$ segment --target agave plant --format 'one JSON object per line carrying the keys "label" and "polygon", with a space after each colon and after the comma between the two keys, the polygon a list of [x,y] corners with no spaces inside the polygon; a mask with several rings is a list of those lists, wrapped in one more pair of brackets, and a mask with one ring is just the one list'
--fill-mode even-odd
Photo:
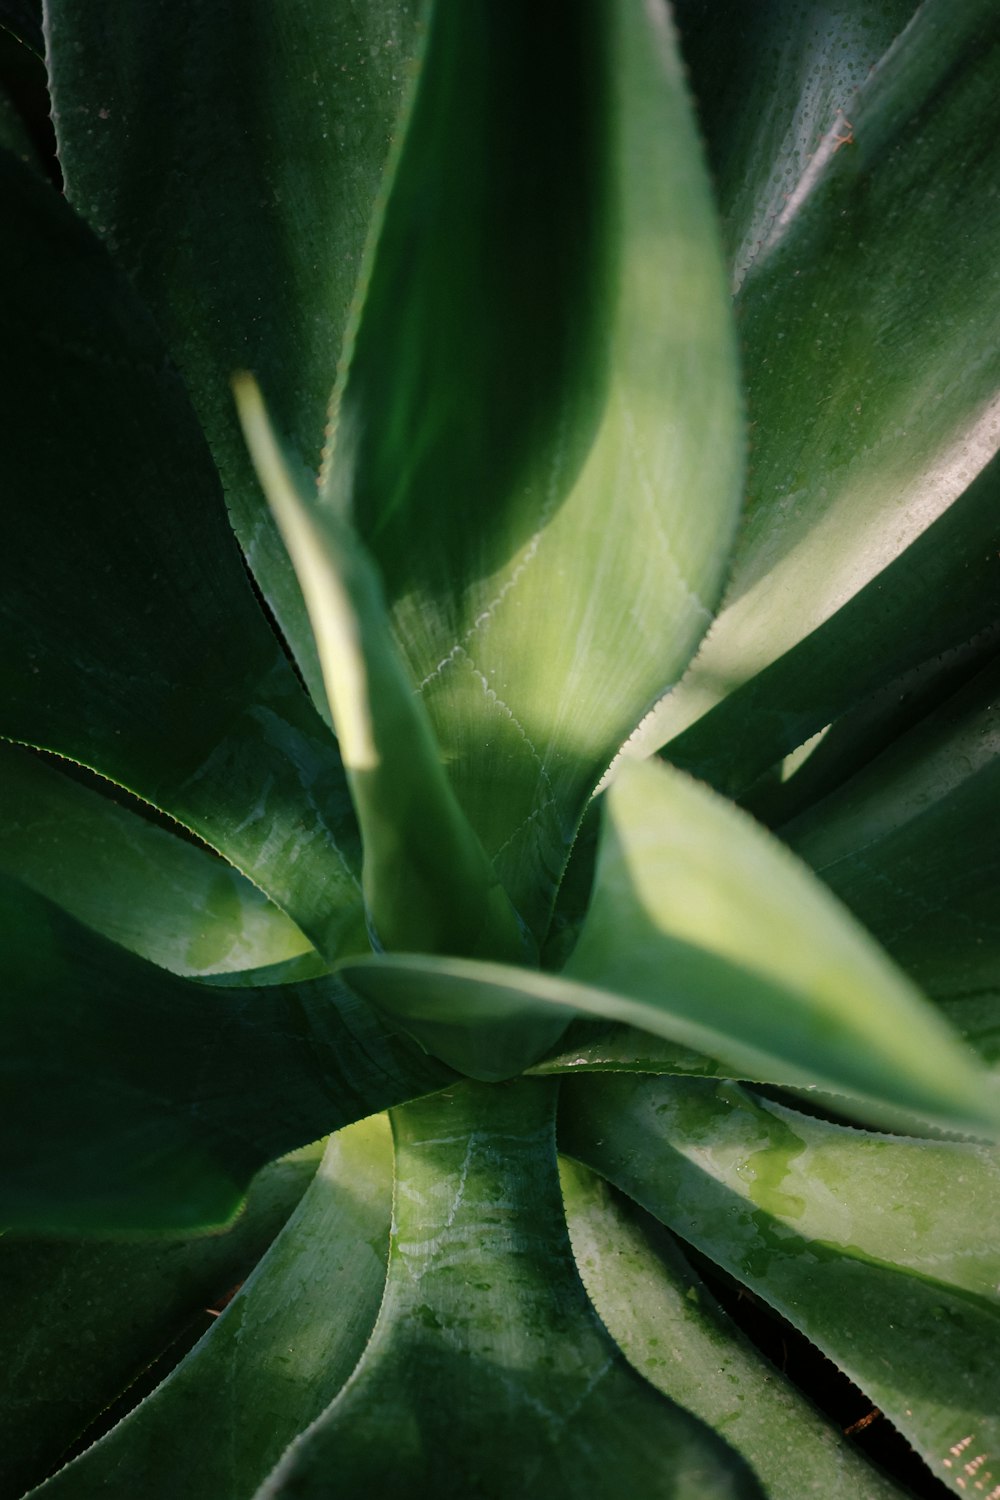
{"label": "agave plant", "polygon": [[[678,1496],[1000,1495],[997,821],[1000,22],[991,0],[626,0],[243,0],[46,1],[43,30],[29,0],[5,0],[0,163],[5,507],[0,698],[3,1088],[0,1241],[4,1494],[60,1497]],[[30,98],[50,97],[62,191]]]}

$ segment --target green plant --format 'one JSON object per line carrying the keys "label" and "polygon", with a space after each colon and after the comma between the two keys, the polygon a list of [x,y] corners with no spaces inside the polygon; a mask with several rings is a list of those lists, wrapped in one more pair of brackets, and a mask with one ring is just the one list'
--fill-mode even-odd
{"label": "green plant", "polygon": [[[992,0],[682,1],[675,14],[721,208],[721,240],[671,18],[658,0],[389,0],[109,4],[46,0],[45,50],[66,202],[48,182],[25,113],[0,100],[6,505],[2,600],[3,1121],[0,1190],[5,1492],[65,1496],[633,1495],[889,1496],[901,1492],[740,1331],[795,1328],[858,1386],[856,1418],[894,1427],[929,1466],[899,1470],[921,1490],[1000,1496],[998,1182],[996,744],[1000,27]],[[152,1368],[168,1377],[116,1427],[107,1409],[205,1307],[240,1285],[223,1317]],[[31,5],[0,7],[26,73],[42,42]],[[736,330],[748,394],[751,461],[747,486]],[[828,1381],[814,1358],[801,1381],[823,1402]]]}

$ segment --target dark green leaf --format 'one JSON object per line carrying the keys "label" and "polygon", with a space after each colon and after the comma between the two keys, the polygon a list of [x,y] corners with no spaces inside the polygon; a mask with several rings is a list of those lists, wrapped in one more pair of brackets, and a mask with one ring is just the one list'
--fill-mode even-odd
{"label": "dark green leaf", "polygon": [[339,406],[324,494],[352,520],[377,560],[410,674],[423,696],[457,795],[512,899],[537,937],[545,932],[558,879],[591,790],[639,718],[679,674],[712,616],[739,497],[741,442],[734,349],[707,184],[665,6],[562,1],[543,10],[522,0],[498,6],[479,1],[436,9],[425,72],[385,218],[351,368]]}
{"label": "dark green leaf", "polygon": [[0,0],[0,27],[9,32],[40,58],[44,55],[44,40],[42,28],[42,6],[39,0]]}
{"label": "dark green leaf", "polygon": [[410,1497],[463,1497],[474,1494],[562,1497],[757,1495],[759,1491],[742,1463],[713,1435],[634,1374],[596,1318],[574,1267],[559,1194],[553,1128],[554,1085],[538,1080],[497,1088],[465,1084],[395,1114],[397,1187],[388,1281],[376,1331],[346,1389],[282,1460],[259,1496],[315,1496],[395,1493]]}
{"label": "dark green leaf", "polygon": [[992,664],[835,793],[783,830],[783,835],[935,999],[960,998],[1000,987],[1000,933],[996,918],[1000,886],[1000,853],[994,829],[1000,774],[1000,664]]}
{"label": "dark green leaf", "polygon": [[200,975],[273,965],[313,951],[300,930],[249,881],[212,853],[174,835],[25,750],[0,742],[0,872],[17,878],[108,938],[174,973]]}
{"label": "dark green leaf", "polygon": [[12,153],[25,163],[33,163],[35,155],[33,144],[22,117],[8,94],[0,83],[0,147]]}
{"label": "dark green leaf", "polygon": [[850,123],[831,105],[820,140],[787,183],[788,196],[748,271],[739,294],[753,441],[748,507],[723,611],[683,687],[664,704],[644,742],[665,744],[827,622],[949,508],[997,448],[1000,348],[992,332],[1000,311],[1000,196],[995,191],[1000,159],[1000,16],[991,0],[927,0],[842,107]]}
{"label": "dark green leaf", "polygon": [[749,1461],[771,1500],[801,1500],[801,1496],[851,1496],[861,1500],[902,1500],[902,1492],[872,1466],[757,1352],[713,1298],[668,1235],[633,1204],[612,1195],[605,1182],[571,1161],[561,1160],[560,1173],[572,1245],[586,1288],[606,1326],[631,1362],[654,1385],[718,1431]]}
{"label": "dark green leaf", "polygon": [[102,939],[44,900],[6,880],[2,882],[0,1020],[4,1042],[0,1067],[5,1103],[0,1132],[0,1221],[11,1227],[86,1233],[181,1230],[226,1222],[237,1211],[253,1172],[265,1162],[354,1120],[448,1083],[449,1071],[388,1036],[364,1005],[331,978],[269,989],[217,988],[169,974]]}
{"label": "dark green leaf", "polygon": [[534,1075],[586,1072],[620,1071],[651,1074],[673,1073],[712,1077],[730,1077],[732,1066],[678,1043],[631,1026],[580,1020],[573,1023],[554,1049],[527,1071]]}
{"label": "dark green leaf", "polygon": [[139,1243],[70,1242],[7,1234],[0,1241],[0,1342],[6,1353],[0,1377],[0,1484],[12,1495],[43,1479],[70,1444],[122,1392],[167,1345],[194,1322],[208,1323],[206,1312],[244,1278],[291,1213],[315,1172],[322,1145],[311,1147],[264,1168],[251,1182],[245,1211],[225,1233]]}
{"label": "dark green leaf", "polygon": [[731,692],[716,708],[669,744],[670,761],[692,770],[729,795],[742,795],[761,773],[878,688],[945,651],[963,645],[995,622],[1000,612],[1000,457],[992,460],[968,489],[901,554],[823,623],[767,667]]}
{"label": "dark green leaf", "polygon": [[736,1085],[693,1080],[587,1079],[564,1083],[559,1138],[564,1149],[611,1180],[684,1238],[759,1294],[839,1365],[905,1436],[939,1476],[960,1490],[977,1479],[986,1494],[1000,1481],[1000,1420],[996,1400],[996,1371],[1000,1362],[1000,1259],[995,1208],[1000,1187],[1000,1156],[994,1146],[898,1139],[825,1123],[756,1098]]}
{"label": "dark green leaf", "polygon": [[124,11],[114,0],[49,0],[50,65],[59,150],[70,199],[131,273],[180,367],[221,472],[233,521],[251,567],[293,648],[318,705],[325,707],[313,642],[293,572],[259,493],[233,410],[228,380],[235,369],[255,371],[299,460],[315,472],[319,468],[329,398],[368,276],[368,244],[402,135],[423,41],[421,0],[361,0],[344,7],[321,0],[230,0],[147,0]]}
{"label": "dark green leaf", "polygon": [[748,8],[743,0],[674,0],[674,9],[713,174],[727,256],[738,286],[760,251],[833,122],[852,116],[858,93],[869,73],[917,9],[920,0],[768,0],[766,7]]}
{"label": "dark green leaf", "polygon": [[53,190],[7,156],[0,163],[0,284],[3,288],[0,399],[5,414],[6,531],[0,555],[0,735],[56,751],[93,768],[191,827],[252,878],[326,951],[364,949],[354,819],[335,746],[300,689],[251,592],[227,522],[214,470],[179,380],[165,359],[156,331],[102,248]]}
{"label": "dark green leaf", "polygon": [[392,1198],[392,1146],[387,1122],[381,1115],[334,1136],[306,1195],[279,1238],[215,1325],[166,1381],[117,1427],[39,1491],[46,1497],[134,1496],[139,1489],[150,1500],[208,1500],[251,1495],[291,1441],[323,1410],[351,1373],[373,1330],[385,1284]]}

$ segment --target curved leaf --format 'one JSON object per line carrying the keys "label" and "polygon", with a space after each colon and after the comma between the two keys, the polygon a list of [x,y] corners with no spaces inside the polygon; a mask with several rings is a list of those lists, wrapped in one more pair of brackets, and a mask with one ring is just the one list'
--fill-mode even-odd
{"label": "curved leaf", "polygon": [[582,1019],[571,1023],[564,1038],[538,1062],[527,1070],[533,1075],[600,1072],[672,1073],[705,1077],[727,1078],[732,1076],[733,1066],[687,1046],[633,1026],[595,1022]]}
{"label": "curved leaf", "polygon": [[962,1143],[899,1140],[827,1124],[754,1097],[734,1084],[670,1080],[589,1079],[564,1084],[560,1121],[560,1146],[610,1180],[766,1300],[833,1359],[901,1431],[939,1477],[960,1491],[977,1479],[987,1494],[1000,1479],[1000,1422],[996,1402],[996,1371],[1000,1354],[1000,1273],[995,1214],[1000,1167],[997,1149]]}
{"label": "curved leaf", "polygon": [[273,988],[217,988],[167,973],[104,940],[40,898],[6,880],[0,882],[3,980],[0,1013],[4,1044],[0,1067],[5,1103],[0,1129],[0,1221],[11,1227],[96,1234],[118,1230],[182,1230],[226,1222],[237,1212],[251,1175],[263,1163],[351,1121],[446,1084],[453,1075],[386,1034],[369,1010],[332,978]]}
{"label": "curved leaf", "polygon": [[693,771],[729,795],[741,796],[764,771],[877,689],[910,670],[968,642],[994,624],[1000,612],[1000,459],[998,455],[936,521],[844,605],[767,667],[731,692],[716,708],[669,744],[670,761]]}
{"label": "curved leaf", "polygon": [[8,31],[40,58],[44,55],[44,41],[42,29],[42,6],[39,0],[3,0],[0,4],[0,27]]}
{"label": "curved leaf", "polygon": [[0,735],[57,752],[91,767],[187,824],[252,878],[325,950],[366,948],[357,878],[356,831],[336,747],[307,702],[250,590],[225,514],[216,475],[178,376],[166,362],[157,333],[105,252],[55,192],[7,156],[0,161],[0,283],[3,287],[0,393],[7,424],[5,463],[9,500],[0,566]]}
{"label": "curved leaf", "polygon": [[178,974],[201,975],[273,965],[313,951],[301,931],[248,880],[208,851],[174,835],[19,747],[0,743],[0,871],[19,880],[107,938]]}
{"label": "curved leaf", "polygon": [[994,192],[1000,135],[1000,20],[991,0],[925,0],[850,100],[849,126],[835,111],[746,278],[738,297],[754,436],[749,501],[723,611],[683,686],[665,702],[645,737],[646,745],[667,743],[825,622],[945,512],[997,450],[1000,353],[991,331],[1000,310],[1000,282],[995,251],[1000,222],[1000,202]]}
{"label": "curved leaf", "polygon": [[832,795],[782,830],[782,834],[909,972],[934,998],[956,999],[994,990],[1000,982],[1000,944],[996,918],[1000,881],[995,821],[1000,771],[1000,712],[997,708],[1000,664],[994,662]]}
{"label": "curved leaf", "polygon": [[758,1070],[764,1058],[811,1081],[995,1132],[1000,1114],[1000,1100],[990,1080],[914,988],[830,895],[773,837],[732,806],[675,770],[655,762],[627,766],[609,792],[593,902],[565,973],[575,980],[657,1005],[689,1024],[675,1037]]}
{"label": "curved leaf", "polygon": [[37,1492],[47,1497],[133,1496],[138,1488],[152,1500],[174,1500],[180,1492],[191,1500],[251,1495],[287,1446],[323,1409],[350,1375],[372,1332],[385,1284],[392,1197],[392,1145],[385,1117],[376,1117],[335,1135],[302,1202],[269,1252],[209,1332],[159,1388],[114,1429]]}
{"label": "curved leaf", "polygon": [[173,1339],[201,1318],[247,1274],[284,1224],[314,1175],[323,1146],[315,1145],[265,1167],[251,1182],[245,1210],[225,1233],[138,1243],[47,1240],[9,1233],[0,1238],[0,1341],[6,1353],[0,1379],[0,1481],[11,1496],[42,1480],[67,1448]]}
{"label": "curved leaf", "polygon": [[298,575],[314,631],[328,699],[362,835],[364,855],[362,880],[373,944],[380,947],[517,957],[525,948],[517,919],[456,799],[445,774],[424,707],[413,692],[393,642],[379,584],[370,560],[347,522],[315,506],[290,472],[252,377],[243,374],[234,382],[240,414],[261,482]]}
{"label": "curved leaf", "polygon": [[852,115],[858,92],[869,72],[918,8],[919,0],[770,0],[766,9],[749,12],[741,0],[675,0],[674,9],[713,175],[727,256],[737,288],[769,237],[794,188],[806,172],[832,121]]}
{"label": "curved leaf", "polygon": [[60,157],[70,199],[129,272],[178,362],[223,478],[230,513],[248,561],[295,652],[319,708],[326,711],[315,649],[294,574],[260,495],[232,407],[228,380],[235,369],[255,370],[300,461],[315,472],[319,466],[328,402],[368,275],[368,249],[420,66],[423,0],[362,0],[344,7],[319,0],[220,0],[208,9],[197,0],[148,0],[124,14],[114,0],[101,0],[82,8],[68,0],[47,0],[49,62]]}
{"label": "curved leaf", "polygon": [[377,560],[411,678],[419,686],[458,797],[513,901],[537,937],[543,935],[568,849],[591,790],[638,719],[679,674],[711,617],[739,499],[741,438],[734,349],[707,184],[665,6],[626,0],[610,5],[565,0],[540,12],[523,0],[497,7],[481,2],[436,10],[423,80],[382,229],[354,356],[339,407],[325,492],[329,503],[349,515]]}
{"label": "curved leaf", "polygon": [[465,1084],[394,1115],[397,1183],[386,1295],[372,1339],[344,1391],[288,1452],[258,1496],[384,1493],[447,1497],[481,1493],[535,1496],[754,1495],[760,1493],[745,1468],[720,1441],[634,1374],[595,1317],[573,1264],[559,1193],[552,1121],[555,1086],[539,1079],[500,1089]]}
{"label": "curved leaf", "polygon": [[631,1362],[654,1385],[723,1435],[752,1466],[771,1500],[799,1500],[803,1496],[851,1495],[861,1500],[902,1500],[902,1492],[873,1468],[752,1346],[707,1290],[670,1238],[627,1201],[613,1198],[605,1182],[566,1158],[560,1161],[560,1175],[572,1244],[584,1283],[604,1323]]}

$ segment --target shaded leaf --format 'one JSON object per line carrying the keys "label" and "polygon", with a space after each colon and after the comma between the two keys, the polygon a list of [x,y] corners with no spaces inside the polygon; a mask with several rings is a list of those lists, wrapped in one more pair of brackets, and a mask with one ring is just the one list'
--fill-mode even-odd
{"label": "shaded leaf", "polygon": [[[386,1120],[376,1116],[333,1137],[308,1191],[277,1241],[210,1331],[159,1388],[110,1433],[38,1491],[41,1495],[82,1500],[91,1495],[134,1496],[138,1487],[151,1500],[173,1500],[181,1490],[191,1500],[250,1495],[292,1440],[321,1412],[350,1375],[373,1329],[385,1284],[392,1198],[392,1145]],[[184,1432],[184,1446],[177,1447],[177,1432]]]}
{"label": "shaded leaf", "polygon": [[327,697],[361,831],[364,854],[362,880],[373,945],[516,958],[524,948],[518,921],[448,783],[422,702],[412,691],[394,644],[374,567],[346,521],[316,506],[289,470],[252,377],[242,375],[234,382],[240,415],[258,474],[299,578],[317,644]]}
{"label": "shaded leaf", "polygon": [[662,1391],[718,1431],[749,1461],[771,1500],[798,1500],[802,1496],[851,1494],[861,1500],[901,1500],[902,1492],[869,1464],[753,1347],[713,1298],[670,1237],[626,1200],[613,1197],[604,1181],[565,1158],[560,1163],[560,1175],[572,1244],[584,1283],[605,1325],[634,1366]]}
{"label": "shaded leaf", "polygon": [[582,1020],[574,1021],[553,1049],[527,1071],[534,1075],[618,1071],[652,1074],[665,1073],[689,1074],[697,1076],[726,1078],[732,1076],[732,1066],[682,1044],[633,1026]]}
{"label": "shaded leaf", "polygon": [[245,1211],[225,1233],[139,1243],[48,1240],[8,1233],[0,1241],[0,1340],[6,1352],[0,1382],[0,1480],[12,1495],[42,1480],[61,1455],[88,1425],[169,1343],[234,1287],[250,1270],[291,1213],[315,1172],[322,1145],[307,1148],[266,1167],[251,1182]]}
{"label": "shaded leaf", "polygon": [[315,649],[296,581],[256,483],[233,410],[228,381],[234,369],[255,370],[300,461],[315,472],[319,466],[328,402],[368,275],[368,246],[404,123],[422,49],[421,0],[366,0],[343,7],[318,0],[291,0],[276,8],[265,0],[222,0],[208,8],[196,0],[150,0],[123,13],[113,0],[79,6],[67,0],[49,0],[48,15],[54,113],[68,195],[132,276],[179,365],[223,478],[228,506],[242,547],[323,712],[325,705]]}
{"label": "shaded leaf", "polygon": [[995,816],[1000,778],[1000,698],[1000,664],[994,662],[839,789],[781,832],[928,993],[940,999],[969,997],[1000,986],[1000,936],[996,916],[1000,882]]}
{"label": "shaded leaf", "polygon": [[0,868],[113,941],[175,973],[196,975],[261,967],[313,952],[303,933],[248,880],[208,851],[174,835],[25,750],[0,742]]}
{"label": "shaded leaf", "polygon": [[754,439],[748,505],[722,614],[681,689],[674,693],[648,728],[645,744],[665,744],[823,625],[947,510],[993,455],[997,446],[1000,354],[991,330],[1000,307],[1000,278],[995,251],[1000,219],[1000,199],[995,192],[1000,118],[1000,21],[990,0],[926,0],[850,99],[850,129],[834,110],[744,281],[739,298]]}
{"label": "shaded leaf", "polygon": [[868,74],[918,8],[918,0],[772,0],[766,8],[749,11],[741,0],[675,0],[674,9],[712,170],[727,257],[737,287],[767,241],[794,188],[804,175],[832,122],[853,116],[857,95]]}
{"label": "shaded leaf", "polygon": [[263,1163],[354,1120],[449,1082],[449,1071],[388,1036],[366,1007],[331,978],[274,988],[220,988],[173,976],[110,944],[34,894],[5,880],[2,884],[3,978],[0,1003],[4,1048],[0,1066],[5,1102],[0,1139],[0,1220],[11,1227],[85,1233],[181,1230],[226,1222],[236,1213],[253,1172]]}
{"label": "shaded leaf", "polygon": [[42,27],[42,6],[39,0],[0,0],[0,27],[8,31],[40,58],[44,55],[44,41]]}
{"label": "shaded leaf", "polygon": [[718,706],[669,745],[671,762],[690,769],[729,795],[740,796],[771,765],[886,683],[953,648],[964,645],[997,621],[1000,603],[1000,459],[994,458],[963,494],[907,548],[833,614],[770,665],[731,692]]}
{"label": "shaded leaf", "polygon": [[1000,1163],[996,1148],[964,1143],[903,1140],[828,1124],[762,1100],[733,1084],[671,1079],[588,1079],[563,1084],[559,1144],[568,1152],[599,1172],[767,1301],[839,1365],[904,1435],[940,1477],[961,1491],[971,1476],[988,1492],[1000,1479],[1000,1431],[994,1382],[1000,1350],[1000,1274],[995,1211]]}
{"label": "shaded leaf", "polygon": [[179,379],[167,363],[157,333],[103,249],[53,190],[6,156],[0,163],[0,283],[3,287],[0,393],[7,425],[5,460],[9,500],[0,566],[0,734],[77,760],[164,810],[194,830],[258,883],[324,949],[365,948],[356,871],[356,831],[336,747],[309,705],[251,592],[225,514],[214,469]]}
{"label": "shaded leaf", "polygon": [[347,1494],[394,1491],[403,1496],[490,1494],[619,1496],[624,1492],[669,1496],[708,1492],[719,1496],[759,1494],[749,1472],[720,1441],[636,1376],[613,1344],[588,1303],[572,1259],[558,1187],[552,1118],[555,1086],[537,1080],[499,1089],[465,1084],[393,1116],[397,1182],[388,1281],[376,1331],[346,1388],[308,1432],[293,1445],[258,1495],[327,1496],[333,1486]]}
{"label": "shaded leaf", "polygon": [[498,7],[482,3],[437,7],[423,80],[382,229],[351,368],[339,403],[325,494],[355,525],[377,560],[410,674],[423,696],[456,793],[518,910],[538,938],[545,932],[559,876],[590,792],[639,718],[680,673],[712,615],[739,497],[741,436],[733,339],[705,176],[665,6],[562,2],[543,11],[520,0]]}

